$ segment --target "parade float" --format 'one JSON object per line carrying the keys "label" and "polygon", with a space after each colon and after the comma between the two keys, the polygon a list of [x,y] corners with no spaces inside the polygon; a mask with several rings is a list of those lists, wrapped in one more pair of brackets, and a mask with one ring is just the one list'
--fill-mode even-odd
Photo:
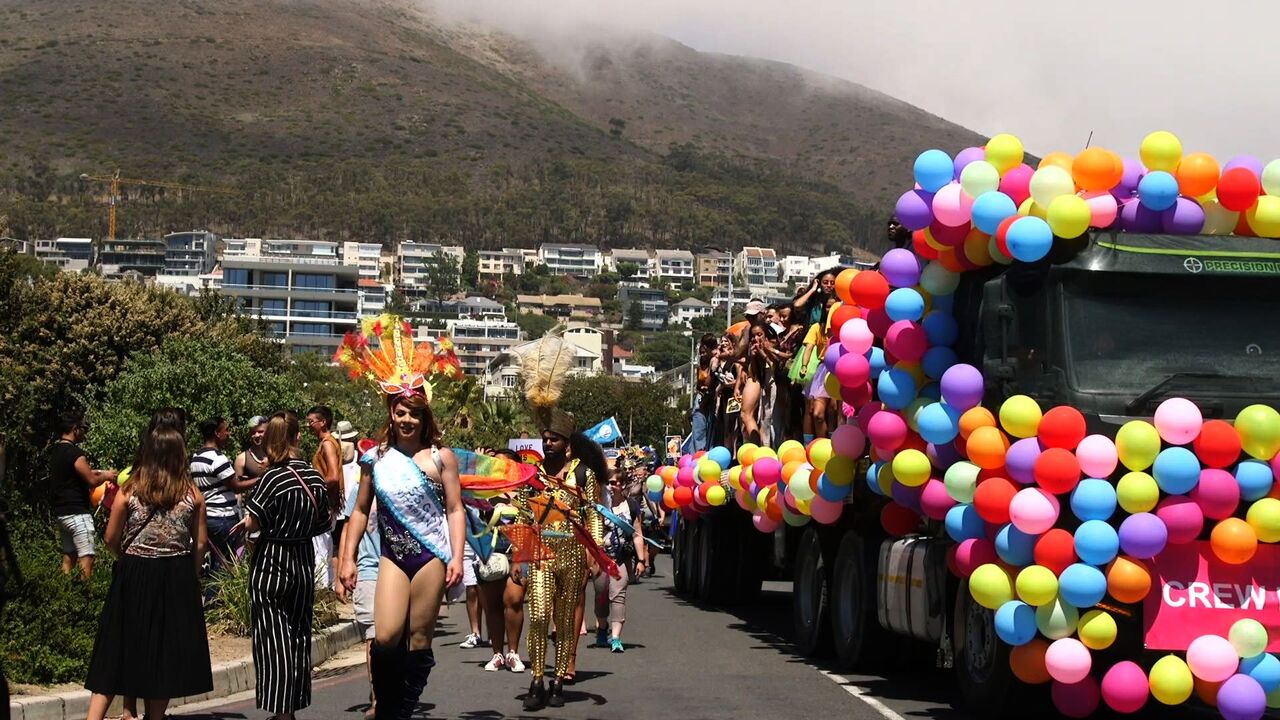
{"label": "parade float", "polygon": [[965,701],[980,712],[1008,713],[1027,686],[1045,685],[1060,713],[1083,718],[1103,706],[1121,714],[1160,704],[1206,703],[1228,720],[1253,720],[1280,702],[1280,462],[1280,164],[1240,155],[1223,163],[1204,153],[1185,153],[1174,134],[1156,131],[1143,140],[1138,159],[1091,147],[1075,155],[1053,152],[1031,167],[1017,138],[1005,134],[955,155],[928,149],[913,164],[915,184],[897,201],[896,218],[913,233],[910,246],[890,250],[876,269],[844,269],[835,284],[841,302],[828,313],[827,391],[841,402],[845,421],[826,440],[710,449],[661,468],[646,484],[651,498],[681,513],[675,555],[677,591],[711,602],[749,599],[766,575],[792,577],[797,647],[808,655],[832,649],[841,666],[875,668],[891,643],[872,642],[887,632],[935,646],[938,664],[954,668]]}

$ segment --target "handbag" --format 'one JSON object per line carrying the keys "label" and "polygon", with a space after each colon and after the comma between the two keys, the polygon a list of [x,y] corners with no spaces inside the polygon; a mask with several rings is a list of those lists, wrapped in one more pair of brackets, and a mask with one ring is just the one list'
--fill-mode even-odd
{"label": "handbag", "polygon": [[506,554],[493,552],[484,560],[476,559],[473,564],[477,579],[482,582],[491,582],[505,579],[510,573],[510,561]]}

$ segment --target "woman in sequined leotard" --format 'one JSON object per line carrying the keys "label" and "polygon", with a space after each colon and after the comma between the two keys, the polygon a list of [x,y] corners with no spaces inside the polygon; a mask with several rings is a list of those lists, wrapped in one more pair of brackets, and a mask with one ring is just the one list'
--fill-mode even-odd
{"label": "woman in sequined leotard", "polygon": [[370,652],[378,718],[408,718],[412,714],[434,664],[431,640],[445,587],[461,581],[464,520],[457,460],[450,449],[437,447],[439,432],[424,395],[393,395],[388,400],[390,415],[385,444],[366,453],[361,459],[363,479],[347,529],[346,554],[342,559],[341,580],[350,590],[355,587],[358,534],[366,525],[369,510],[375,493],[379,504],[378,521],[382,554],[374,610],[375,638]]}

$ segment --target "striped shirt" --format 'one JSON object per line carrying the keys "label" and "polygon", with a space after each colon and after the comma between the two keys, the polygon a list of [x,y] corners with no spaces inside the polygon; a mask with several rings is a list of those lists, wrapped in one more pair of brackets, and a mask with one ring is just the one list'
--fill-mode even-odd
{"label": "striped shirt", "polygon": [[228,485],[229,480],[235,476],[234,468],[226,456],[215,448],[205,448],[192,455],[190,462],[190,471],[192,479],[204,496],[207,516],[213,518],[234,517],[237,513],[235,492]]}

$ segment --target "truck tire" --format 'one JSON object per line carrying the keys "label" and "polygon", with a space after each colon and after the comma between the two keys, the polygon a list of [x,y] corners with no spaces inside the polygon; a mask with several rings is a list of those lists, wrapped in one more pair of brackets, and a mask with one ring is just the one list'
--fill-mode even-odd
{"label": "truck tire", "polygon": [[1016,703],[1010,702],[1010,693],[1020,686],[1013,675],[1009,663],[1009,647],[999,641],[994,628],[994,612],[983,607],[971,598],[967,581],[961,581],[955,601],[952,629],[954,641],[954,665],[959,689],[966,707],[977,716],[997,718],[1005,717]]}
{"label": "truck tire", "polygon": [[675,539],[673,539],[672,556],[673,589],[676,595],[682,597],[687,596],[689,589],[689,569],[687,563],[690,554],[689,547],[689,524],[681,518],[677,527]]}
{"label": "truck tire", "polygon": [[863,652],[865,648],[878,646],[876,640],[884,636],[876,618],[875,560],[869,554],[863,539],[854,531],[850,530],[841,537],[836,550],[831,573],[831,634],[838,666],[842,672],[864,666]]}
{"label": "truck tire", "polygon": [[794,635],[797,648],[802,655],[809,657],[822,656],[828,654],[832,646],[830,627],[830,562],[817,531],[811,527],[804,532],[797,546],[792,594]]}
{"label": "truck tire", "polygon": [[690,522],[688,534],[688,549],[685,563],[687,570],[686,590],[685,597],[696,602],[698,597],[699,587],[699,579],[702,569],[701,545],[703,541],[704,534],[703,519],[699,517],[698,521]]}

